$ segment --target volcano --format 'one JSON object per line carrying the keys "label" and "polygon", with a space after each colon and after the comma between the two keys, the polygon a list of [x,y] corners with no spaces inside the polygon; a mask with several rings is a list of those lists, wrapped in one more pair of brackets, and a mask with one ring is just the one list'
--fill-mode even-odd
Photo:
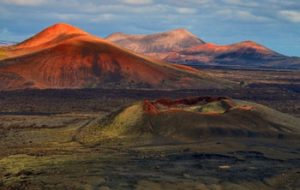
{"label": "volcano", "polygon": [[57,44],[64,41],[64,40],[83,35],[88,35],[88,33],[78,28],[68,24],[63,23],[59,23],[45,29],[32,37],[16,45],[17,48],[27,48],[42,47],[40,46],[45,47]]}
{"label": "volcano", "polygon": [[285,56],[253,41],[245,41],[228,45],[219,45],[211,43],[207,43],[185,29],[178,29],[167,32],[147,35],[132,35],[117,33],[110,35],[106,39],[136,52],[144,54],[148,56],[153,57],[169,62],[191,65],[214,66],[249,67],[281,68],[286,69],[300,68],[300,58]]}
{"label": "volcano", "polygon": [[89,144],[100,143],[109,139],[118,139],[122,141],[137,142],[139,141],[152,143],[161,142],[194,142],[199,141],[204,138],[217,137],[266,138],[279,138],[300,136],[299,119],[274,110],[265,106],[254,103],[239,100],[235,100],[225,97],[191,97],[180,99],[160,99],[152,101],[146,100],[122,109],[105,117],[95,121],[81,131],[78,138],[81,142]]}
{"label": "volcano", "polygon": [[36,35],[18,44],[2,49],[5,54],[0,62],[0,89],[4,90],[8,90],[28,88],[128,88],[156,88],[160,89],[193,88],[225,88],[230,87],[235,84],[213,77],[204,72],[187,67],[176,65],[172,65],[140,55],[120,47],[108,41],[92,35],[68,24],[59,23],[49,27]]}

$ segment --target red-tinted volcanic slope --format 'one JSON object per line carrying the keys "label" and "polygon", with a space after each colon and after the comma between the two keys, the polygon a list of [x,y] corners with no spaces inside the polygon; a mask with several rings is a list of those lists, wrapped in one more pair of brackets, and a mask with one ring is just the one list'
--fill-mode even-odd
{"label": "red-tinted volcanic slope", "polygon": [[48,46],[52,45],[57,44],[67,39],[78,36],[83,35],[87,35],[89,34],[84,31],[80,29],[70,25],[62,23],[59,23],[54,25],[47,28],[39,33],[28,39],[16,45],[17,48],[31,48],[39,46]]}
{"label": "red-tinted volcanic slope", "polygon": [[[47,28],[30,38],[20,43],[10,47],[6,47],[7,51],[6,52],[6,56],[9,57],[14,57],[23,55],[35,52],[58,44],[61,43],[66,40],[77,37],[89,35],[89,34],[82,30],[71,25],[62,23],[58,23]],[[1,56],[0,59],[1,61]]]}
{"label": "red-tinted volcanic slope", "polygon": [[206,43],[187,31],[182,29],[168,32],[148,35],[127,35],[119,33],[113,34],[105,39],[107,39],[124,47],[140,53],[166,61],[175,63],[192,64],[212,65],[241,66],[253,67],[253,66],[289,68],[300,68],[300,58],[294,58],[285,56],[271,50],[261,45],[251,41],[246,41],[234,44],[222,46],[210,43]]}
{"label": "red-tinted volcanic slope", "polygon": [[231,65],[240,64],[247,64],[247,62],[253,61],[252,65],[253,64],[258,64],[254,62],[256,61],[260,62],[260,61],[276,59],[276,58],[281,57],[281,55],[261,45],[251,41],[246,41],[238,43],[229,45],[222,46],[210,43],[205,44],[188,48],[179,52],[171,53],[165,59],[171,62],[178,62],[191,63],[200,62],[210,64],[220,63],[221,64],[233,64]]}
{"label": "red-tinted volcanic slope", "polygon": [[220,88],[232,86],[231,83],[217,79],[202,72],[194,70],[188,67],[172,66],[168,64],[138,55],[127,50],[125,50],[107,41],[88,34],[74,27],[64,24],[59,24],[52,26],[33,37],[11,48],[9,51],[14,52],[16,55],[0,61],[0,76],[3,80],[0,83],[1,90],[25,88],[94,88],[98,87],[109,88]]}

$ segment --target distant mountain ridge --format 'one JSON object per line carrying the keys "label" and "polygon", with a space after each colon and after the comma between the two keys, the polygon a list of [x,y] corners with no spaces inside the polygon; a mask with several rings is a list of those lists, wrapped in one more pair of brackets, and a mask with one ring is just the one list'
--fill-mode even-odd
{"label": "distant mountain ridge", "polygon": [[9,90],[29,88],[39,88],[43,89],[50,88],[142,88],[167,89],[190,88],[227,88],[236,84],[224,80],[216,78],[201,71],[188,67],[180,65],[173,65],[146,57],[120,47],[104,39],[92,35],[76,27],[63,23],[59,23],[45,29],[32,37],[18,44],[0,49],[0,90]]}
{"label": "distant mountain ridge", "polygon": [[294,57],[289,57],[281,54],[253,41],[245,41],[228,45],[219,45],[206,42],[190,32],[184,29],[177,29],[166,32],[147,35],[132,35],[120,33],[116,33],[109,35],[106,39],[115,43],[125,48],[156,58],[169,62],[183,64],[209,66],[215,65],[232,67],[236,66],[243,67],[257,67],[289,69],[300,68],[300,58]]}
{"label": "distant mountain ridge", "polygon": [[0,46],[2,46],[13,45],[17,43],[15,42],[10,41],[0,40],[0,41]]}

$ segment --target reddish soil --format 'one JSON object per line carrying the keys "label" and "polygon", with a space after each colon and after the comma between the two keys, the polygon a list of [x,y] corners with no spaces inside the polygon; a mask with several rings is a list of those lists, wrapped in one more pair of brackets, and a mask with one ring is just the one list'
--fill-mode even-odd
{"label": "reddish soil", "polygon": [[221,101],[228,110],[234,107],[236,105],[235,104],[230,98],[222,97],[188,97],[190,98],[178,99],[174,99],[176,100],[170,99],[166,99],[168,98],[163,99],[159,99],[155,101],[152,102],[148,100],[144,100],[143,107],[144,111],[147,113],[153,114],[157,114],[160,112],[159,107],[160,106],[162,106],[170,108],[175,108],[179,106],[191,106],[199,104],[197,103],[205,104],[213,102]]}
{"label": "reddish soil", "polygon": [[186,105],[190,106],[195,105],[200,102],[207,103],[218,101],[225,100],[229,98],[223,97],[189,97],[191,98],[178,99],[174,100],[170,99],[160,99],[155,101],[154,104],[160,104],[162,105],[171,107],[172,106],[176,106],[181,104],[182,105]]}

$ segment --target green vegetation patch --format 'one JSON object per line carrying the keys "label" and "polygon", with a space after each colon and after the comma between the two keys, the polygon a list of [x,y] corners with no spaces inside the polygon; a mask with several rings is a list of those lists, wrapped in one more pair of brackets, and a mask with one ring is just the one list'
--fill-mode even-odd
{"label": "green vegetation patch", "polygon": [[51,166],[61,165],[70,160],[71,159],[67,156],[42,156],[44,157],[31,156],[23,154],[18,154],[20,155],[14,155],[10,156],[0,159],[0,176],[6,176],[1,179],[0,182],[1,183],[5,185],[12,185],[21,181],[24,176],[32,176],[37,175],[45,170],[47,170]]}
{"label": "green vegetation patch", "polygon": [[[129,107],[121,110],[120,110],[105,117],[100,120],[101,121],[91,123],[90,125],[81,130],[81,132],[77,135],[77,139],[82,143],[87,144],[94,144],[102,140],[111,141],[116,138],[120,139],[121,138],[133,134],[139,130],[136,126],[140,124],[142,128],[143,110],[142,103],[137,103]],[[130,131],[130,134],[127,133]]]}
{"label": "green vegetation patch", "polygon": [[225,113],[227,109],[222,103],[223,102],[217,101],[219,102],[212,102],[204,105],[193,107],[193,111],[195,111],[203,113]]}
{"label": "green vegetation patch", "polygon": [[133,126],[137,123],[139,122],[139,121],[142,117],[143,112],[141,104],[136,104],[134,105],[129,107],[125,109],[125,110],[115,117],[111,124],[106,128],[106,133],[110,135],[111,136],[115,136],[124,132],[128,130],[129,127]]}
{"label": "green vegetation patch", "polygon": [[2,48],[0,48],[0,59],[6,58],[7,56],[6,50],[5,50]]}
{"label": "green vegetation patch", "polygon": [[45,168],[59,164],[62,164],[71,159],[71,156],[67,155],[44,156],[32,156],[24,154],[20,154],[16,155],[13,155],[0,159],[0,172],[4,171],[11,174],[17,174],[25,170],[36,170]]}

